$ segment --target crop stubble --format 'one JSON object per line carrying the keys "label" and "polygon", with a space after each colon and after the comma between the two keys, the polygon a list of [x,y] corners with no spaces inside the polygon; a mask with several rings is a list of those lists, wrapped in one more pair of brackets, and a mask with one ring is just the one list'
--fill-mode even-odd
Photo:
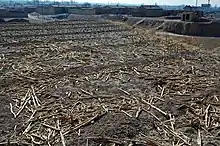
{"label": "crop stubble", "polygon": [[0,28],[1,32],[0,43],[1,47],[0,68],[1,122],[0,145],[8,144],[29,145],[106,145],[117,145],[134,146],[139,144],[152,146],[185,145],[219,145],[219,123],[220,105],[219,101],[220,81],[219,50],[200,48],[178,42],[173,39],[159,36],[151,32],[138,29],[133,29],[128,26],[107,21],[85,20],[76,20],[68,22],[59,22],[41,25],[27,24],[2,24]]}

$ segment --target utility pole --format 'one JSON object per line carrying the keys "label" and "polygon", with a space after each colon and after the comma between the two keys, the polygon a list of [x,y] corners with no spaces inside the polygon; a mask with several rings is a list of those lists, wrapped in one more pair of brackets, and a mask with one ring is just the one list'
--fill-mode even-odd
{"label": "utility pole", "polygon": [[198,0],[196,0],[196,8],[198,5]]}

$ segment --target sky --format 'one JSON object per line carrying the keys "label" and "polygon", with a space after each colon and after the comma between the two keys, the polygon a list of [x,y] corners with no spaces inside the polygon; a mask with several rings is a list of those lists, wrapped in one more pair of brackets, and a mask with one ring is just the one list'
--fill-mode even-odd
{"label": "sky", "polygon": [[[74,0],[77,2],[85,2],[102,3],[119,3],[136,4],[153,4],[157,3],[159,5],[180,5],[184,4],[189,5],[196,5],[196,0]],[[220,0],[211,0],[211,4],[214,6],[215,5],[220,5]],[[203,3],[207,3],[208,0],[198,0],[198,5],[202,4]],[[61,1],[63,0],[59,0]]]}

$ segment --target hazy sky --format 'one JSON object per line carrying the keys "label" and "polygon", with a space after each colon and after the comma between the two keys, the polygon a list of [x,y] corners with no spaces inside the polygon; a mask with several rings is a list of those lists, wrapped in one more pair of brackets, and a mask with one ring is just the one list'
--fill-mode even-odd
{"label": "hazy sky", "polygon": [[[196,4],[196,0],[74,0],[77,2],[83,2],[88,1],[86,2],[101,3],[120,3],[137,4],[154,4],[156,3],[160,5],[165,5],[163,4],[172,5],[176,5],[187,4],[194,5]],[[220,0],[211,0],[212,5],[220,5]],[[200,5],[202,3],[207,3],[208,0],[198,0],[198,4]]]}

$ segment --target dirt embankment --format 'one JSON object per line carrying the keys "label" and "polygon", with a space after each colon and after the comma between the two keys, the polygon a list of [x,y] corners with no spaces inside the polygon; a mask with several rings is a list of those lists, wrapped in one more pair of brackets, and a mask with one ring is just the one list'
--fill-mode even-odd
{"label": "dirt embankment", "polygon": [[188,22],[177,22],[167,21],[162,29],[165,31],[179,34],[188,35],[198,36],[215,37],[220,37],[220,30],[218,28],[220,27],[220,23],[198,23],[192,22],[194,23]]}
{"label": "dirt embankment", "polygon": [[24,18],[7,18],[3,19],[0,19],[0,24],[7,23],[28,23],[29,22],[28,19]]}
{"label": "dirt embankment", "polygon": [[168,32],[185,35],[199,36],[214,37],[220,37],[220,31],[218,28],[220,27],[220,23],[216,22],[210,23],[212,22],[199,22],[201,23],[193,22],[185,22],[174,20],[168,20],[153,18],[141,18],[129,17],[126,23],[130,25],[134,25],[143,19],[145,20],[139,24],[137,25],[153,28],[157,30],[162,30]]}
{"label": "dirt embankment", "polygon": [[5,22],[7,23],[28,23],[30,22],[26,19],[21,19],[13,18],[15,19],[10,19]]}

